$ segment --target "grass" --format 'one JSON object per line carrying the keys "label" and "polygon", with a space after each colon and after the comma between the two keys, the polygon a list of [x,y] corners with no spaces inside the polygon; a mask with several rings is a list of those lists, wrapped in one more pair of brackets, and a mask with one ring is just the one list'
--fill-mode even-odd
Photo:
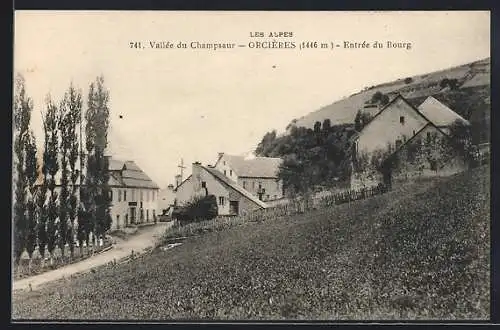
{"label": "grass", "polygon": [[243,223],[224,230],[186,239],[182,245],[167,251],[157,249],[128,263],[81,276],[63,283],[54,284],[33,292],[14,293],[12,313],[14,319],[112,319],[139,320],[200,319],[331,319],[341,320],[362,319],[489,319],[489,200],[489,168],[482,167],[456,176],[408,185],[369,199],[260,223]]}

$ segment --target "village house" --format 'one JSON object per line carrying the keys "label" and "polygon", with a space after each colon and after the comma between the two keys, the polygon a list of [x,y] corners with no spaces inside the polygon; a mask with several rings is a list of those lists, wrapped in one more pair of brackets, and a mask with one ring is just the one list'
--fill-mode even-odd
{"label": "village house", "polygon": [[212,195],[216,196],[218,207],[218,215],[223,216],[230,216],[243,215],[258,209],[263,209],[267,207],[265,203],[236,183],[236,182],[225,175],[213,166],[204,166],[198,162],[192,163],[192,173],[182,182],[175,188],[176,196],[176,205],[184,205],[197,197]]}
{"label": "village house", "polygon": [[[114,159],[108,156],[110,176],[108,184],[111,189],[111,205],[110,214],[112,218],[111,230],[119,229],[132,224],[137,224],[150,222],[154,222],[158,209],[158,194],[159,188],[137,165],[134,161],[122,161]],[[60,193],[61,187],[61,170],[56,177],[56,185],[55,192]],[[38,175],[37,185],[41,184],[43,180],[42,172]],[[79,179],[76,186],[79,187]],[[42,155],[41,151],[38,155]]]}
{"label": "village house", "polygon": [[262,157],[250,157],[230,155],[223,153],[219,153],[218,158],[214,166],[214,168],[225,175],[230,180],[260,199],[265,202],[275,201],[284,197],[284,190],[282,180],[278,180],[279,167],[282,161],[282,158]]}
{"label": "village house", "polygon": [[375,185],[381,182],[391,185],[394,180],[406,180],[415,176],[449,175],[464,170],[466,164],[457,145],[450,137],[450,128],[458,121],[465,125],[469,125],[469,122],[434,98],[429,96],[417,109],[413,106],[402,96],[398,95],[377,113],[367,125],[357,134],[352,138],[353,146],[353,156],[351,182],[351,188],[355,189],[368,186]]}
{"label": "village house", "polygon": [[143,223],[154,222],[156,218],[158,209],[158,198],[159,186],[149,178],[149,176],[141,169],[137,165],[134,161],[123,161],[110,159],[109,165],[109,169],[111,173],[110,178],[109,185],[112,190],[112,202],[111,213],[113,220],[112,228],[119,228],[133,224],[139,224]]}

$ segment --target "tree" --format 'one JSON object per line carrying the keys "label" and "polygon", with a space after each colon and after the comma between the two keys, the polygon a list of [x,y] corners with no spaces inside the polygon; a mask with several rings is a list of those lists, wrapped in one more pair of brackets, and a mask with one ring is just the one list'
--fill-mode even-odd
{"label": "tree", "polygon": [[412,77],[408,77],[404,79],[405,84],[409,84],[413,82],[413,78]]}
{"label": "tree", "polygon": [[14,176],[15,186],[14,217],[14,253],[15,263],[18,264],[21,256],[26,246],[27,228],[28,227],[26,213],[27,208],[26,203],[28,182],[25,173],[25,166],[26,142],[29,138],[29,125],[33,106],[32,101],[26,94],[25,81],[21,75],[17,75],[16,79],[14,103],[14,146],[15,178]]}
{"label": "tree", "polygon": [[68,159],[70,171],[71,189],[68,206],[69,206],[68,213],[69,221],[66,239],[69,245],[70,249],[71,258],[73,258],[74,252],[74,231],[75,222],[78,212],[78,192],[77,183],[80,173],[78,169],[76,168],[79,157],[79,143],[81,138],[77,132],[77,128],[81,122],[82,97],[81,92],[76,90],[72,84],[71,84],[64,98],[69,110],[66,125],[66,138],[68,141]]}
{"label": "tree", "polygon": [[110,229],[111,223],[110,210],[111,202],[110,189],[108,184],[109,176],[109,168],[108,159],[105,155],[107,144],[107,137],[109,125],[109,109],[108,105],[109,97],[109,92],[104,85],[104,80],[101,75],[96,80],[90,84],[88,100],[88,107],[85,115],[86,119],[86,129],[87,171],[85,185],[84,201],[85,207],[84,214],[87,227],[86,234],[87,244],[89,232],[92,232],[92,240],[95,246],[95,239],[102,238],[106,231]]}
{"label": "tree", "polygon": [[373,118],[371,114],[367,112],[360,110],[358,110],[358,111],[355,118],[354,127],[356,131],[360,132],[371,120]]}
{"label": "tree", "polygon": [[36,141],[33,133],[31,130],[26,143],[26,152],[25,173],[29,192],[27,208],[28,212],[26,238],[26,248],[29,258],[29,267],[28,265],[29,272],[31,272],[31,268],[33,253],[35,251],[37,240],[37,212],[36,214],[37,206],[36,202],[37,192],[37,188],[36,184],[38,178],[39,168],[37,160],[37,154]]}
{"label": "tree", "polygon": [[59,153],[61,161],[60,165],[61,175],[61,188],[59,198],[59,208],[58,237],[57,244],[61,252],[61,255],[64,259],[65,251],[65,247],[68,238],[70,201],[69,180],[69,154],[72,144],[70,137],[71,116],[69,106],[69,101],[67,97],[66,93],[59,107],[58,120],[57,124],[60,135],[59,148],[60,152]]}
{"label": "tree", "polygon": [[331,120],[328,118],[324,120],[322,126],[322,130],[326,132],[330,131],[331,127]]}
{"label": "tree", "polygon": [[320,121],[316,121],[314,125],[314,132],[316,133],[320,133],[321,131],[321,123]]}
{"label": "tree", "polygon": [[45,125],[46,148],[44,151],[44,166],[48,176],[48,188],[50,192],[47,208],[47,248],[50,255],[51,265],[53,262],[53,254],[58,238],[57,225],[56,223],[59,213],[57,202],[58,195],[55,190],[56,186],[56,176],[59,170],[58,154],[59,150],[58,135],[59,135],[58,124],[58,111],[57,107],[48,95],[47,102],[47,111],[45,117]]}

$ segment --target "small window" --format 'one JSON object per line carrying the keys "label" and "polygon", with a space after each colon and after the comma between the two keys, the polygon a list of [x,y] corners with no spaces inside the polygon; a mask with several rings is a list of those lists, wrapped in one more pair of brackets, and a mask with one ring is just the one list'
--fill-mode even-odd
{"label": "small window", "polygon": [[225,169],[224,171],[224,175],[227,175],[227,173]]}
{"label": "small window", "polygon": [[219,196],[219,205],[224,205],[224,196]]}
{"label": "small window", "polygon": [[113,192],[111,189],[109,192],[109,197],[111,200],[112,202],[113,200]]}
{"label": "small window", "polygon": [[231,169],[230,172],[230,176],[234,175],[232,174],[233,172]]}
{"label": "small window", "polygon": [[223,161],[223,165],[226,165],[226,161]]}
{"label": "small window", "polygon": [[121,202],[122,192],[121,190],[118,190],[118,202]]}
{"label": "small window", "polygon": [[405,123],[405,117],[404,116],[400,116],[400,123],[404,125]]}
{"label": "small window", "polygon": [[266,198],[266,200],[269,200],[270,199],[270,195],[267,195]]}
{"label": "small window", "polygon": [[144,199],[143,196],[144,198],[143,192],[144,191],[140,190],[140,199],[141,203]]}
{"label": "small window", "polygon": [[243,181],[243,188],[246,189],[246,181]]}
{"label": "small window", "polygon": [[149,221],[149,209],[147,209],[146,212],[146,220]]}
{"label": "small window", "polygon": [[123,192],[123,200],[126,201],[127,201],[127,192],[125,189]]}
{"label": "small window", "polygon": [[204,188],[206,188],[206,182],[204,181],[201,182],[201,187]]}

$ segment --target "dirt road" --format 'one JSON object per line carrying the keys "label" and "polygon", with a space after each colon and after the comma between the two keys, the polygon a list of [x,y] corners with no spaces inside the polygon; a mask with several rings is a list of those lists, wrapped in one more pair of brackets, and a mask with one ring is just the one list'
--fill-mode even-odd
{"label": "dirt road", "polygon": [[112,249],[76,263],[72,264],[50,271],[27,278],[14,281],[12,291],[28,289],[30,284],[33,291],[45,283],[53,281],[79,273],[87,271],[95,267],[100,266],[115,260],[119,260],[130,255],[132,250],[135,252],[140,252],[148,248],[153,246],[156,241],[172,223],[158,223],[155,225],[141,228],[141,231],[127,240],[119,240]]}

